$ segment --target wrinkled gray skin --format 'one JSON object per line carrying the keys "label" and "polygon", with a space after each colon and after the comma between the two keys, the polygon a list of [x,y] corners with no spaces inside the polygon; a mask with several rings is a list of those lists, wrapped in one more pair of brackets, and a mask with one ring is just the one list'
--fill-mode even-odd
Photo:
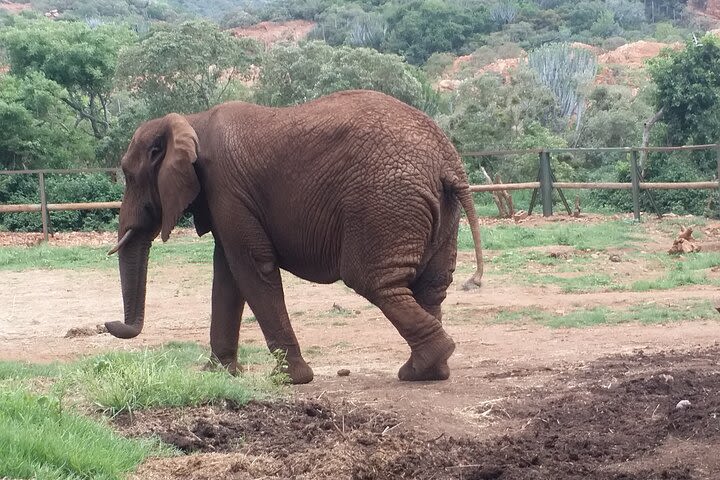
{"label": "wrinkled gray skin", "polygon": [[468,284],[480,285],[482,267],[478,223],[459,155],[440,129],[424,114],[386,95],[368,91],[341,92],[295,107],[274,109],[234,101],[188,117],[172,114],[139,126],[121,163],[127,180],[118,231],[120,272],[125,314],[124,322],[107,322],[109,333],[121,338],[133,338],[141,332],[144,318],[147,264],[150,243],[160,233],[164,242],[185,210],[192,211],[198,235],[212,231],[215,242],[210,339],[213,359],[235,373],[241,316],[246,301],[252,308],[270,349],[285,351],[287,372],[294,383],[308,383],[314,374],[303,358],[286,310],[280,272],[281,268],[309,281],[328,284],[340,280],[380,308],[411,347],[410,359],[399,369],[400,380],[441,380],[449,378],[448,359],[456,347],[441,325],[441,307],[455,267],[457,233],[461,207],[465,209],[475,238],[478,269]]}

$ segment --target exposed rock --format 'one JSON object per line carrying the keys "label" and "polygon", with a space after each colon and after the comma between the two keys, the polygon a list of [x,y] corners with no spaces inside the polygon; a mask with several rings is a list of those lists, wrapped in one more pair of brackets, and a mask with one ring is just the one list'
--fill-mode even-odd
{"label": "exposed rock", "polygon": [[306,37],[311,32],[317,23],[304,20],[293,20],[284,22],[276,22],[268,21],[245,27],[232,28],[231,32],[234,36],[251,38],[255,39],[268,46],[283,41],[298,42]]}

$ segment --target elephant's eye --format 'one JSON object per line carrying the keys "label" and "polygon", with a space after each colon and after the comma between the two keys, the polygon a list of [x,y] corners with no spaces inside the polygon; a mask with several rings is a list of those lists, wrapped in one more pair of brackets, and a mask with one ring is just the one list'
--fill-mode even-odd
{"label": "elephant's eye", "polygon": [[158,144],[153,144],[150,148],[149,152],[151,160],[153,161],[157,161],[159,156],[162,152],[162,146]]}

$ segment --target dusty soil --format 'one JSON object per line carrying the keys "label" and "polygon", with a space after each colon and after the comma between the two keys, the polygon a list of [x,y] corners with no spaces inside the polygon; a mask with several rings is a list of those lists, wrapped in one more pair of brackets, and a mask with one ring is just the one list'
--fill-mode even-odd
{"label": "dusty soil", "polygon": [[[391,479],[395,478],[502,479],[705,479],[720,471],[720,459],[715,450],[720,440],[720,346],[683,353],[672,351],[649,355],[639,352],[601,358],[579,369],[553,371],[542,384],[528,387],[523,395],[496,399],[476,406],[467,419],[469,433],[476,424],[490,424],[493,435],[435,435],[403,425],[402,408],[385,410],[345,401],[303,399],[286,403],[255,403],[243,408],[196,408],[182,411],[160,410],[116,418],[119,429],[129,435],[156,435],[188,454],[204,454],[152,461],[139,471],[136,478],[226,478]],[[485,382],[505,382],[505,375],[489,375]],[[676,408],[679,401],[691,402],[687,408]]]}
{"label": "dusty soil", "polygon": [[[134,422],[120,419],[117,427],[130,436],[155,432],[191,455],[148,461],[135,478],[319,478],[680,479],[718,479],[718,415],[720,411],[720,323],[712,319],[650,325],[628,324],[577,329],[549,329],[531,322],[496,323],[498,313],[523,307],[555,313],[596,306],[618,309],[648,305],[679,305],[692,300],[713,300],[718,289],[710,284],[647,292],[602,291],[568,295],[555,286],[527,286],[516,277],[489,275],[482,289],[466,293],[458,287],[474,266],[471,252],[460,252],[457,275],[444,306],[446,328],[457,344],[450,381],[435,383],[406,383],[396,380],[397,369],[407,359],[408,347],[377,309],[341,284],[315,285],[284,274],[287,306],[303,350],[317,377],[311,384],[290,388],[290,398],[279,404],[254,404],[245,410],[232,407],[138,413]],[[0,360],[56,361],[108,350],[133,349],[174,340],[191,340],[207,345],[210,305],[211,264],[153,264],[149,271],[146,329],[138,338],[124,342],[95,329],[97,324],[122,318],[118,275],[115,269],[0,271]],[[650,266],[636,263],[621,248],[600,254],[587,268],[593,273],[614,271],[623,278],[639,279],[658,274]],[[648,220],[642,250],[665,254],[685,219],[671,223]],[[51,242],[109,247],[115,235],[58,235]],[[243,322],[240,341],[253,345],[264,345],[258,322]],[[536,247],[546,255],[587,255],[562,246]],[[1,244],[33,244],[32,235],[0,237]],[[600,217],[554,217],[555,222],[596,222]],[[695,228],[708,238],[720,236],[720,229],[712,225]],[[532,227],[548,221],[533,216],[522,224]],[[192,232],[180,230],[174,241],[187,241]],[[681,399],[692,403],[687,410],[674,410]],[[608,259],[611,253],[621,256],[619,264]],[[348,369],[350,376],[337,376],[339,369]],[[513,223],[487,219],[483,223]],[[487,251],[489,258],[503,253]]]}

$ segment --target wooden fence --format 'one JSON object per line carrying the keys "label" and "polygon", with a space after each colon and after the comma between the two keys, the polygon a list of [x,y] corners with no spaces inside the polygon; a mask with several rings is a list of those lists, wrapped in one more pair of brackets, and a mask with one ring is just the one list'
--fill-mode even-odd
{"label": "wooden fence", "polygon": [[[467,157],[508,156],[508,155],[537,154],[539,158],[538,180],[534,182],[482,185],[473,185],[469,188],[474,192],[490,192],[508,190],[539,190],[544,216],[553,216],[553,203],[552,194],[554,189],[602,189],[631,190],[634,216],[636,220],[640,220],[640,194],[642,190],[697,189],[720,189],[720,144],[699,145],[672,147],[620,147],[598,148],[561,148],[518,150],[468,152],[461,155]],[[715,150],[717,174],[715,181],[687,182],[643,182],[641,178],[641,172],[638,159],[640,152],[670,152],[697,151],[700,150]],[[627,183],[609,182],[559,182],[555,180],[551,166],[551,155],[562,153],[572,154],[583,153],[624,153],[629,157],[631,177],[631,182]]]}
{"label": "wooden fence", "polygon": [[[640,220],[640,195],[643,190],[690,189],[720,189],[720,144],[709,144],[677,147],[643,147],[591,148],[550,148],[519,150],[491,150],[461,153],[462,157],[484,157],[535,154],[539,156],[538,180],[533,182],[478,185],[471,185],[470,190],[474,192],[492,192],[510,190],[536,190],[540,196],[544,216],[553,216],[553,203],[552,194],[554,189],[606,189],[631,190],[635,220]],[[639,152],[677,152],[699,150],[715,150],[719,172],[715,180],[698,182],[643,182],[640,175]],[[551,157],[555,154],[579,154],[582,153],[624,153],[629,157],[631,176],[631,183],[608,182],[560,182],[555,180],[551,166]],[[45,186],[45,174],[114,173],[120,176],[122,172],[116,168],[85,168],[79,169],[4,170],[0,170],[0,175],[37,175],[39,184],[39,204],[0,204],[0,213],[33,212],[40,212],[42,217],[43,239],[48,240],[50,225],[49,211],[78,210],[120,209],[121,202],[69,203],[58,204],[47,202]]]}

